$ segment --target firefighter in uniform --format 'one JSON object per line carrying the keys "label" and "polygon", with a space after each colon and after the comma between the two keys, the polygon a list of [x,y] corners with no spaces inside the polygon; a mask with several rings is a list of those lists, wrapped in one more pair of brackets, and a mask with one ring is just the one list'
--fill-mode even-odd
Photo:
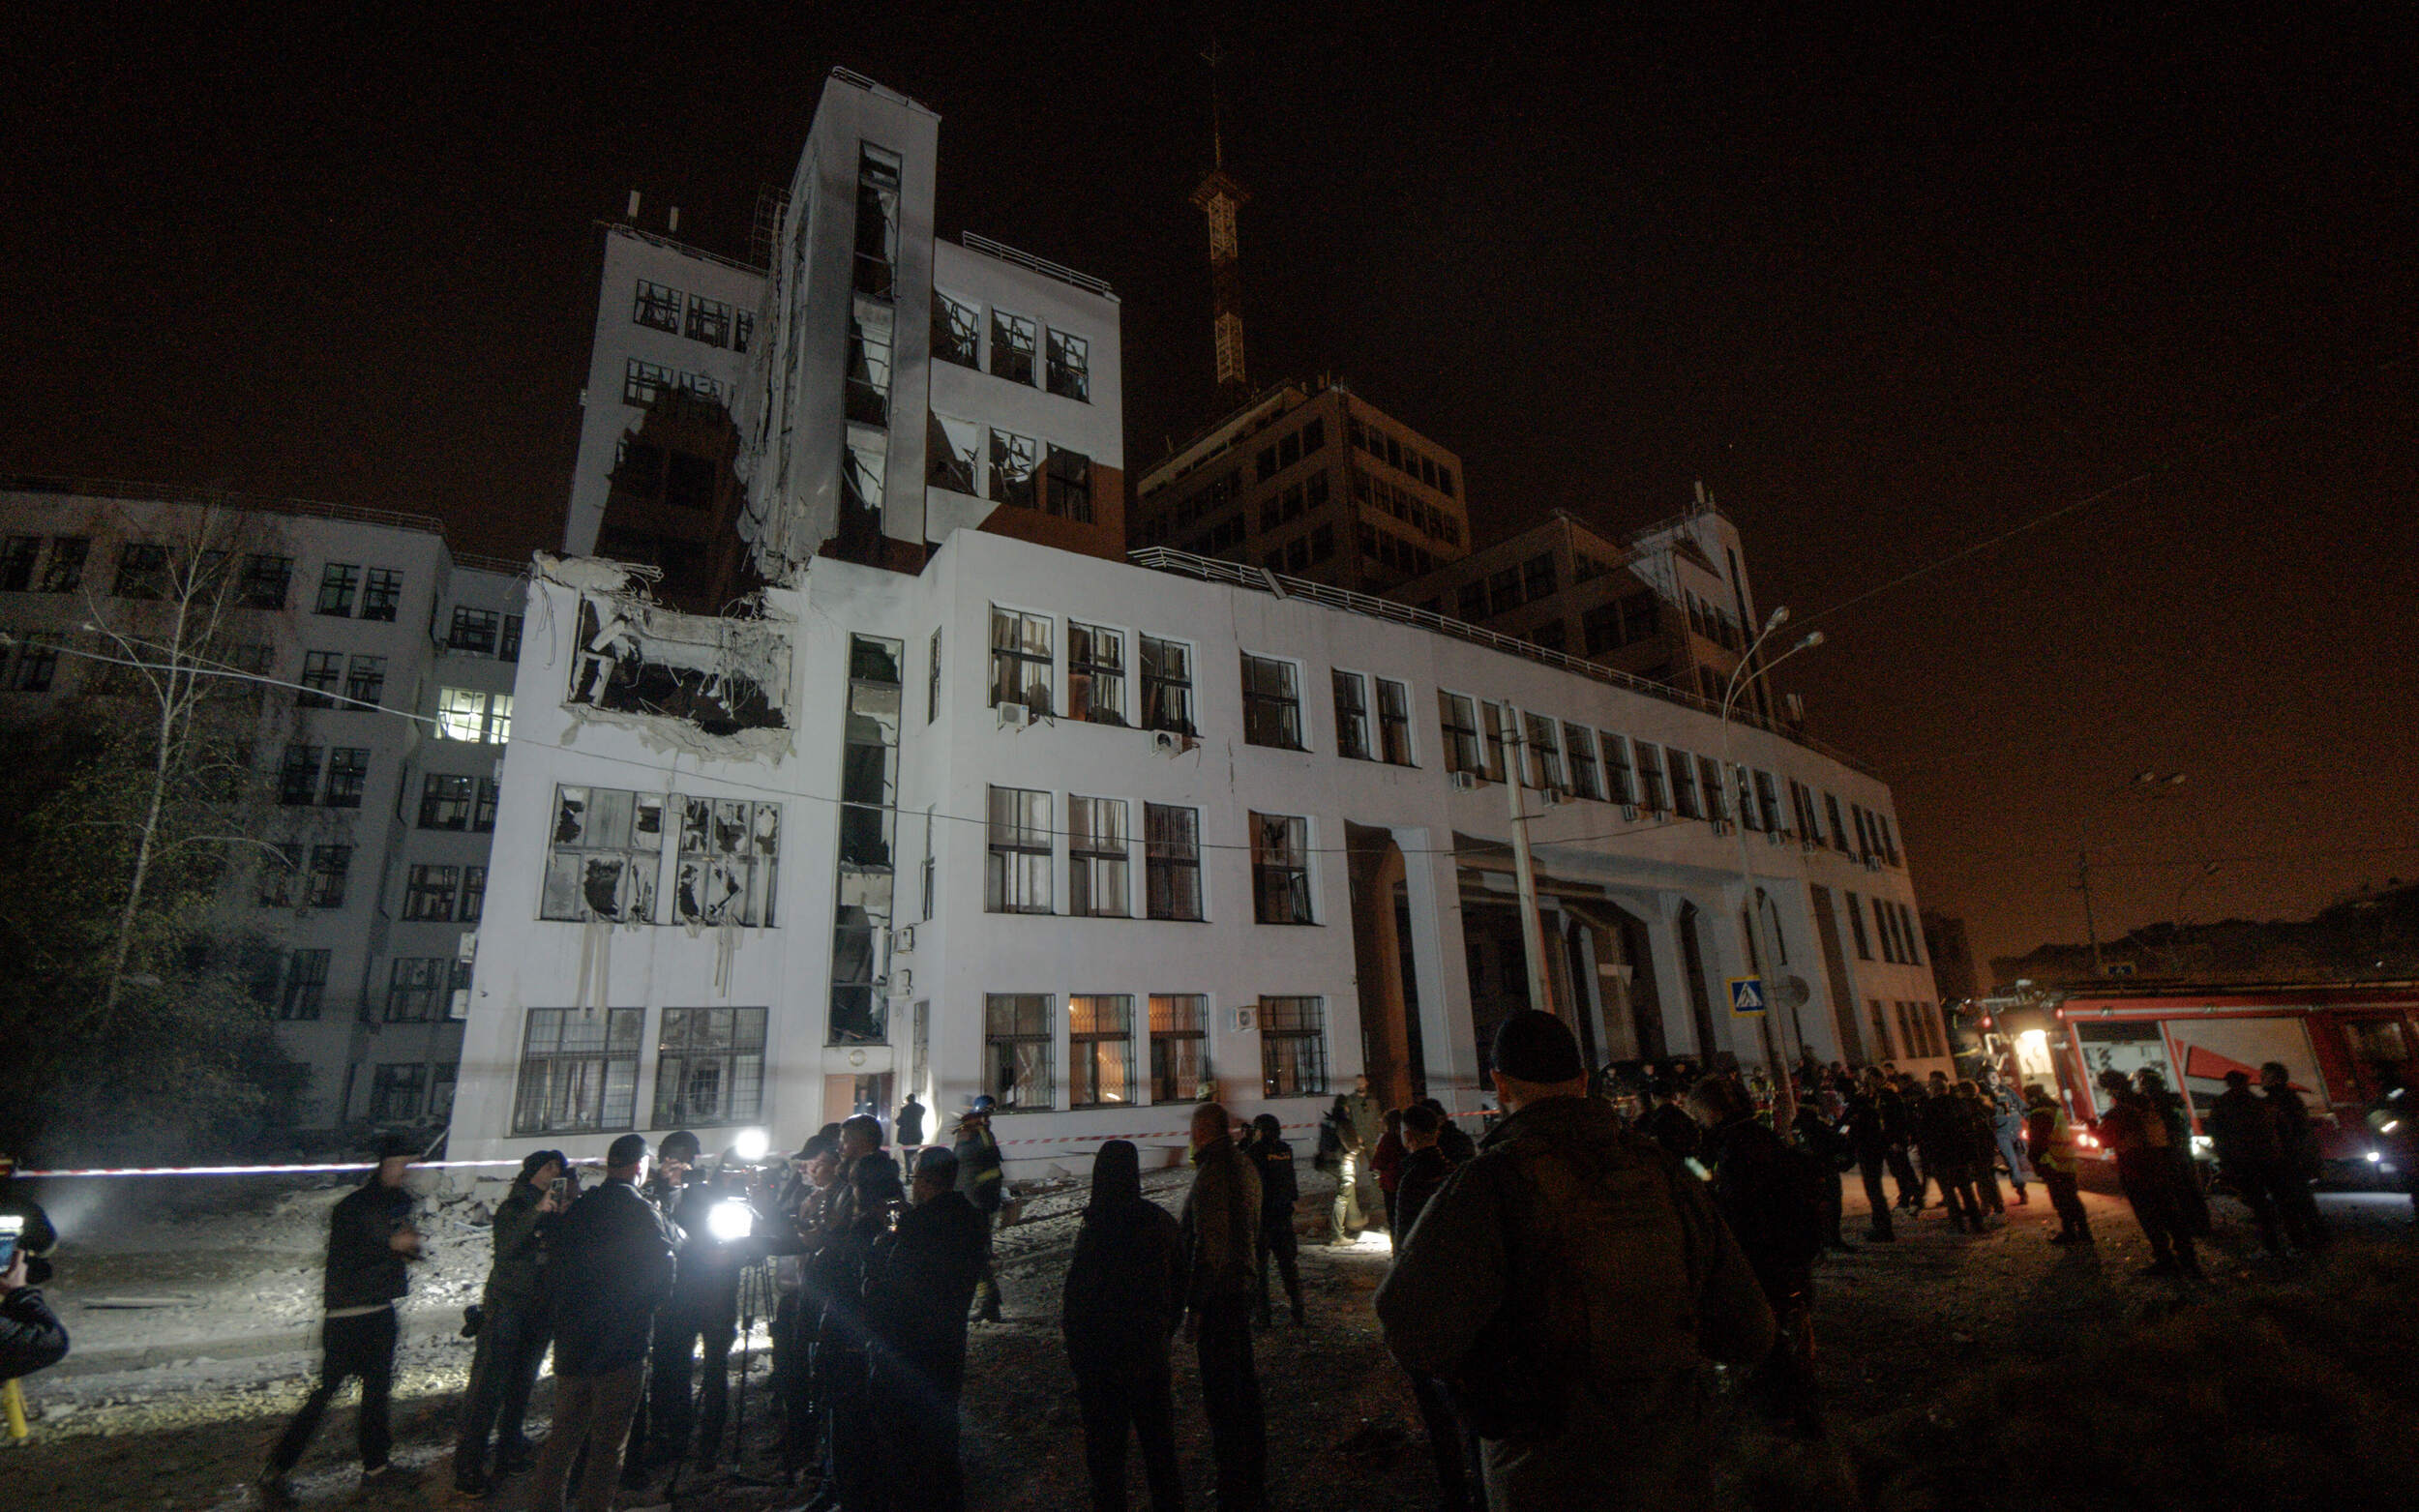
{"label": "firefighter in uniform", "polygon": [[2079,1199],[2076,1139],[2068,1115],[2055,1098],[2042,1086],[2033,1082],[2022,1090],[2027,1109],[2025,1131],[2028,1160],[2033,1170],[2040,1175],[2061,1223],[2060,1231],[2050,1237],[2050,1244],[2093,1244],[2088,1216]]}

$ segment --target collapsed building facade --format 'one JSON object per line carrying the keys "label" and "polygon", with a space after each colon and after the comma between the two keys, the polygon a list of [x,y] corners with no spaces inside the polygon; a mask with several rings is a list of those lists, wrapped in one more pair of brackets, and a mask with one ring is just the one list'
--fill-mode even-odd
{"label": "collapsed building facade", "polygon": [[[767,1128],[784,1144],[858,1109],[886,1114],[911,1090],[943,1113],[988,1093],[1011,1166],[1031,1171],[1118,1136],[1174,1154],[1202,1095],[1307,1132],[1329,1096],[1365,1071],[1390,1103],[1425,1092],[1475,1110],[1492,1023],[1541,992],[1598,1061],[1699,1057],[1935,1060],[1946,1053],[1887,787],[1745,697],[1737,707],[1416,606],[1165,546],[1125,553],[1116,297],[1103,283],[990,243],[933,236],[935,116],[867,80],[837,73],[827,84],[758,291],[729,405],[730,479],[693,493],[743,549],[663,550],[662,502],[632,480],[667,478],[649,392],[601,422],[599,384],[635,357],[617,323],[685,329],[677,246],[633,235],[610,257],[580,487],[565,554],[536,568],[452,1131],[457,1157],[507,1156],[536,1139],[588,1156],[623,1130]],[[1543,946],[1533,978],[1516,904],[1515,824],[1533,845]],[[1731,550],[1744,621],[1754,622],[1729,522],[1707,509],[1692,551]],[[1767,983],[1769,1011],[1734,1013],[1732,978]],[[1657,558],[1641,548],[1619,567],[1645,582]]]}

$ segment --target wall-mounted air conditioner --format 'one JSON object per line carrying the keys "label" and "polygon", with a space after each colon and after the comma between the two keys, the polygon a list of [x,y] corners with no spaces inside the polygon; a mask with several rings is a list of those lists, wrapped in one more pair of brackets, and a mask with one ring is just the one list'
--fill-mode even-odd
{"label": "wall-mounted air conditioner", "polygon": [[1029,726],[1032,719],[1031,711],[1022,702],[1002,702],[997,706],[998,724],[1000,728],[1021,729]]}
{"label": "wall-mounted air conditioner", "polygon": [[915,947],[915,925],[906,925],[898,928],[894,933],[894,950],[899,953],[911,953]]}
{"label": "wall-mounted air conditioner", "polygon": [[1623,803],[1620,808],[1624,821],[1636,822],[1642,817],[1642,812],[1639,806],[1633,803]]}
{"label": "wall-mounted air conditioner", "polygon": [[1475,790],[1478,786],[1478,779],[1476,774],[1466,771],[1457,771],[1448,774],[1448,781],[1453,790],[1466,792]]}
{"label": "wall-mounted air conditioner", "polygon": [[1150,733],[1151,750],[1155,756],[1173,757],[1184,749],[1183,737],[1174,731],[1156,730]]}
{"label": "wall-mounted air conditioner", "polygon": [[1235,1033],[1251,1033],[1256,1027],[1256,1004],[1238,1005],[1234,1011],[1234,1022]]}

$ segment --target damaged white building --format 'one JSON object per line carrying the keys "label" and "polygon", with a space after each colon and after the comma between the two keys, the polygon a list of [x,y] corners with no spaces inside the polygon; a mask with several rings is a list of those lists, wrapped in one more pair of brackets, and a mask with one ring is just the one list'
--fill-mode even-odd
{"label": "damaged white building", "polygon": [[[540,1142],[593,1156],[620,1131],[767,1129],[788,1147],[826,1121],[918,1094],[941,1116],[989,1093],[1012,1168],[1034,1171],[1119,1136],[1175,1154],[1197,1097],[1276,1114],[1303,1138],[1329,1097],[1365,1070],[1390,1103],[1425,1092],[1475,1110],[1491,1023],[1534,995],[1515,899],[1512,810],[1534,841],[1545,1004],[1571,1020],[1596,1062],[1691,1054],[1926,1062],[1946,1052],[1886,786],[1749,701],[1727,722],[1705,697],[1394,602],[1161,548],[1124,555],[1116,297],[1098,282],[987,242],[933,235],[936,116],[871,82],[839,73],[826,85],[749,326],[754,338],[721,438],[730,476],[691,496],[746,549],[727,560],[672,514],[659,400],[625,405],[617,440],[582,444],[601,506],[534,575],[453,1127],[456,1157],[505,1157]],[[675,276],[608,259],[605,315],[661,308]],[[1701,532],[1731,553],[1741,610],[1753,614],[1727,521],[1707,513]],[[1769,983],[1770,1015],[1733,1013],[1730,979]]]}

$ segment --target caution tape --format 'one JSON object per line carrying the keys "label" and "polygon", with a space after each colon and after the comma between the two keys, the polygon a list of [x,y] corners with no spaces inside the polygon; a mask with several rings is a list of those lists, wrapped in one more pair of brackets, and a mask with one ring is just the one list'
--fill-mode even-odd
{"label": "caution tape", "polygon": [[[137,1168],[102,1168],[15,1171],[17,1178],[64,1178],[163,1176],[240,1176],[244,1175],[361,1172],[376,1168],[377,1161],[352,1163]],[[470,1161],[412,1161],[416,1169],[463,1169],[521,1166],[519,1159]]]}

